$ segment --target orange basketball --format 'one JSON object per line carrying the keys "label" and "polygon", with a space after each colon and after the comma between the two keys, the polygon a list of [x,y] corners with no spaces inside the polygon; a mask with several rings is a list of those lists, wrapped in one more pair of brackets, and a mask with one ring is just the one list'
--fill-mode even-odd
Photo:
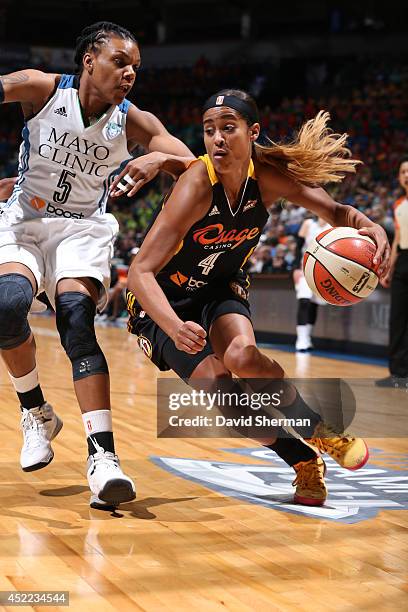
{"label": "orange basketball", "polygon": [[312,240],[304,255],[303,262],[303,267],[306,280],[311,290],[328,303],[339,306],[348,306],[357,303],[366,298],[373,292],[378,283],[377,268],[372,262],[376,251],[376,246],[372,238],[359,234],[357,229],[346,227],[330,228],[321,233]]}

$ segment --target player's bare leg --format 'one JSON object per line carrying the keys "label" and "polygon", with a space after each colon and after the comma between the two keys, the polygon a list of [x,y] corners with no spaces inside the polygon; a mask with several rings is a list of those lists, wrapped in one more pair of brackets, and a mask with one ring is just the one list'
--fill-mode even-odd
{"label": "player's bare leg", "polygon": [[[245,378],[278,378],[283,377],[283,372],[279,365],[262,354],[256,346],[256,342],[252,326],[247,318],[235,313],[220,316],[214,323],[211,330],[211,341],[214,349],[225,365],[240,377]],[[328,454],[341,466],[351,470],[357,470],[364,466],[368,459],[369,453],[364,440],[345,434],[338,434],[324,424],[320,418],[313,420],[314,413],[307,406],[296,393],[295,387],[291,386],[294,395],[290,396],[290,389],[286,386],[288,393],[285,399],[285,406],[289,407],[293,401],[303,402],[302,408],[307,412],[307,416],[312,416],[313,429],[306,437],[308,442],[323,452]]]}
{"label": "player's bare leg", "polygon": [[[201,362],[190,379],[190,384],[194,387],[194,379],[213,379],[218,386],[223,378],[230,376],[232,372],[240,378],[253,379],[281,379],[284,373],[280,365],[262,354],[257,347],[251,324],[247,318],[237,313],[232,313],[218,318],[212,326],[210,333],[210,340],[216,355],[211,355]],[[295,501],[308,505],[322,505],[326,499],[327,493],[323,478],[325,470],[325,466],[323,461],[313,448],[299,438],[285,432],[285,437],[262,439],[256,440],[274,451],[289,465],[293,467],[296,473],[294,484],[296,486]],[[295,391],[292,398],[296,398]]]}

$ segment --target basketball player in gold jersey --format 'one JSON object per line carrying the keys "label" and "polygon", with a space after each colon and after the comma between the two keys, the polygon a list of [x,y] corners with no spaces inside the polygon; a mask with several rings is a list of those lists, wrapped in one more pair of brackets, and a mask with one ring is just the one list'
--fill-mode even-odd
{"label": "basketball player in gold jersey", "polygon": [[[283,197],[310,210],[333,226],[348,226],[356,228],[376,242],[375,262],[380,262],[380,276],[388,269],[389,249],[385,231],[353,207],[336,203],[319,185],[343,179],[343,172],[354,172],[357,160],[347,159],[346,135],[334,135],[327,128],[328,113],[321,113],[303,126],[296,141],[288,145],[271,144],[267,146],[256,145],[260,130],[257,106],[249,95],[239,90],[224,90],[209,98],[203,109],[204,138],[207,154],[194,162],[180,178],[148,233],[129,271],[128,284],[129,330],[138,335],[140,346],[161,370],[172,369],[194,387],[194,379],[211,379],[215,382],[232,374],[247,379],[283,379],[283,367],[261,353],[256,344],[248,302],[247,282],[240,269],[255,247],[268,217],[267,208],[277,199]],[[295,501],[310,505],[323,505],[327,494],[324,480],[325,464],[315,449],[328,453],[343,467],[356,470],[367,462],[368,450],[363,440],[344,436],[324,437],[324,425],[317,420],[308,434],[312,446],[288,434],[262,441],[296,470]],[[288,385],[287,402],[307,407],[292,385]]]}

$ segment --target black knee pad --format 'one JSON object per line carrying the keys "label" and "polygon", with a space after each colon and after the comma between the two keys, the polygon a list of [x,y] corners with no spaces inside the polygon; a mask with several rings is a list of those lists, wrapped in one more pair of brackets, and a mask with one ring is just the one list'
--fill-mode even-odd
{"label": "black knee pad", "polygon": [[104,356],[98,344],[95,333],[94,322],[96,307],[92,299],[88,296],[80,292],[65,292],[56,297],[56,323],[62,344],[72,364],[73,374],[73,379],[77,380],[97,374],[108,374],[108,367]]}
{"label": "black knee pad", "polygon": [[12,349],[22,344],[29,338],[31,331],[27,319],[27,317],[34,295],[33,289],[31,283],[24,275],[15,273],[5,274],[0,276],[0,349]]}

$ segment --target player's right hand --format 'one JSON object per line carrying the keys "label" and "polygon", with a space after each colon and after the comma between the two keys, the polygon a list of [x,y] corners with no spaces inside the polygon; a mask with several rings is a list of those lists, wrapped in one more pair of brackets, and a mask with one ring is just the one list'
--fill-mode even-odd
{"label": "player's right hand", "polygon": [[391,285],[392,275],[391,271],[387,271],[389,272],[384,276],[380,278],[380,284],[385,288],[390,288]]}
{"label": "player's right hand", "polygon": [[205,347],[206,343],[205,339],[207,335],[206,331],[197,323],[192,321],[185,321],[178,329],[173,337],[173,340],[177,349],[193,355],[201,351]]}
{"label": "player's right hand", "polygon": [[109,191],[111,197],[117,197],[125,194],[129,197],[134,196],[140,188],[155,177],[161,169],[165,155],[155,151],[129,161],[122,171],[113,181]]}

